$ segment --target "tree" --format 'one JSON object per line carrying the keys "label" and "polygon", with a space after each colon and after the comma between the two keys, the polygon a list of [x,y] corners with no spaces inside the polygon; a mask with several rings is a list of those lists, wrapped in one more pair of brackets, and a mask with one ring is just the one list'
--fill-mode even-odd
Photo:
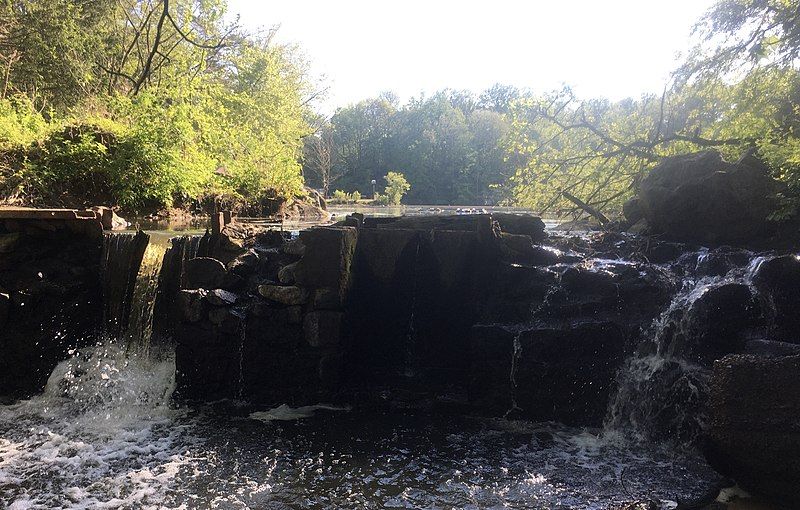
{"label": "tree", "polygon": [[308,167],[316,176],[321,186],[324,196],[328,198],[331,186],[341,175],[333,172],[333,159],[335,148],[333,141],[333,135],[330,129],[322,129],[315,134],[306,138],[306,148]]}
{"label": "tree", "polygon": [[394,172],[389,172],[384,178],[388,184],[385,189],[385,193],[388,198],[388,202],[392,205],[400,205],[402,199],[405,194],[411,187],[410,185],[402,173]]}

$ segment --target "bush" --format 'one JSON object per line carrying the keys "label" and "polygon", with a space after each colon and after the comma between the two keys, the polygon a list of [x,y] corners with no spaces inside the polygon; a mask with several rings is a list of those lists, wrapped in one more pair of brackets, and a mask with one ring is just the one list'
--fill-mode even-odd
{"label": "bush", "polygon": [[376,193],[376,195],[373,201],[373,204],[376,205],[382,206],[386,206],[390,205],[390,201],[388,195]]}
{"label": "bush", "polygon": [[402,173],[394,172],[389,172],[385,177],[387,184],[385,190],[389,203],[393,205],[400,205],[402,198],[410,188],[410,185]]}
{"label": "bush", "polygon": [[362,197],[359,191],[355,191],[351,193],[347,193],[341,190],[335,190],[332,197],[330,200],[330,203],[337,204],[347,204],[356,203],[360,201]]}

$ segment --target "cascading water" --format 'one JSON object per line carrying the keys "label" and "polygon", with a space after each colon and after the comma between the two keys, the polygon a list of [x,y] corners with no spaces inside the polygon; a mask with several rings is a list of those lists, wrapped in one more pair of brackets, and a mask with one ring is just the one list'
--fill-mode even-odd
{"label": "cascading water", "polygon": [[406,336],[405,347],[405,354],[403,375],[408,378],[415,376],[416,358],[416,344],[417,336],[415,320],[417,301],[418,273],[420,258],[420,249],[421,241],[417,238],[413,266],[411,299],[410,312]]}
{"label": "cascading water", "polygon": [[[689,346],[701,343],[697,321],[702,320],[693,315],[693,309],[703,296],[728,285],[747,287],[754,296],[759,295],[751,283],[762,257],[752,257],[747,265],[733,268],[721,275],[711,276],[687,276],[683,280],[681,289],[674,295],[669,305],[644,333],[644,339],[619,372],[616,393],[610,404],[604,429],[613,434],[623,431],[642,441],[653,439],[669,439],[685,444],[694,444],[708,427],[706,403],[709,394],[710,364],[699,363],[696,356],[691,356]],[[708,251],[698,253],[695,270],[701,270],[708,262]]]}
{"label": "cascading water", "polygon": [[144,252],[138,272],[133,292],[131,308],[127,329],[124,336],[129,350],[133,350],[146,356],[149,352],[153,331],[153,318],[158,290],[160,272],[169,241],[168,237],[151,235],[150,240]]}
{"label": "cascading water", "polygon": [[[8,508],[123,508],[156,507],[169,490],[168,483],[178,466],[184,462],[185,440],[177,441],[184,431],[172,423],[179,412],[169,407],[174,385],[174,355],[166,353],[151,357],[149,344],[157,278],[166,245],[148,243],[136,279],[130,305],[115,302],[106,308],[116,313],[108,323],[113,327],[127,323],[127,331],[116,338],[111,337],[91,347],[71,352],[72,357],[58,364],[49,378],[43,394],[0,409],[0,506]],[[105,238],[104,269],[125,271],[142,236],[112,235]],[[122,300],[131,283],[128,274],[118,275],[123,280],[110,295]],[[130,308],[130,318],[119,315]]]}

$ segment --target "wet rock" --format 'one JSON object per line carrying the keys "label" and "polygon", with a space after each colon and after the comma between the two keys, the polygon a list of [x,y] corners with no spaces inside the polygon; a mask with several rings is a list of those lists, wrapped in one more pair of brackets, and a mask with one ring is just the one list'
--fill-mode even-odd
{"label": "wet rock", "polygon": [[640,186],[639,197],[641,208],[650,228],[655,232],[676,240],[715,244],[745,242],[768,236],[775,229],[768,219],[775,206],[772,196],[778,190],[778,186],[764,167],[747,162],[733,163],[725,162],[717,151],[706,151],[666,158],[643,179]]}
{"label": "wet rock", "polygon": [[318,366],[319,379],[324,387],[331,388],[337,388],[342,378],[343,361],[341,354],[330,354],[321,357]]}
{"label": "wet rock", "polygon": [[551,265],[559,262],[559,257],[557,252],[534,244],[530,236],[524,235],[510,234],[503,232],[500,236],[500,244],[502,253],[507,260],[519,263],[537,265]]}
{"label": "wet rock", "polygon": [[306,314],[303,320],[303,329],[306,342],[313,347],[319,347],[339,344],[342,313],[329,311],[314,311]]}
{"label": "wet rock", "polygon": [[415,257],[419,244],[419,233],[413,230],[399,230],[367,229],[359,233],[359,238],[356,255],[359,261],[368,271],[367,278],[386,283],[390,282],[394,278],[399,263],[403,257]]}
{"label": "wet rock", "polygon": [[235,304],[239,297],[235,294],[222,289],[215,289],[210,291],[205,295],[206,299],[211,305],[216,306],[229,306]]}
{"label": "wet rock", "polygon": [[228,263],[227,268],[228,271],[240,276],[246,277],[255,272],[259,263],[259,258],[256,252],[251,249]]}
{"label": "wet rock", "polygon": [[295,270],[297,266],[297,263],[293,263],[282,267],[278,272],[277,276],[280,283],[287,285],[293,284],[295,281]]}
{"label": "wet rock", "polygon": [[800,344],[800,258],[794,255],[787,255],[763,260],[759,263],[753,277],[753,282],[765,304],[765,311],[771,323],[770,328],[775,339]]}
{"label": "wet rock", "polygon": [[711,384],[711,411],[710,444],[707,456],[716,469],[735,480],[745,490],[784,502],[792,507],[800,504],[800,494],[797,489],[800,485],[800,430],[797,419],[800,412],[800,356],[770,358],[737,355],[726,357],[715,363]]}
{"label": "wet rock", "polygon": [[479,308],[481,321],[505,323],[522,323],[531,321],[533,312],[545,306],[545,301],[551,297],[558,289],[559,273],[552,268],[530,267],[517,264],[503,264],[497,269],[492,283],[482,290]]}
{"label": "wet rock", "polygon": [[177,295],[177,306],[183,320],[192,323],[202,320],[205,316],[206,311],[205,302],[206,291],[201,288],[196,290],[180,290]]}
{"label": "wet rock", "polygon": [[689,359],[708,365],[727,354],[739,352],[743,349],[749,332],[759,325],[760,310],[748,284],[730,283],[708,289],[693,302],[684,320],[686,330],[684,336],[677,340],[677,348]]}
{"label": "wet rock", "polygon": [[274,302],[289,306],[294,305],[299,305],[308,301],[308,291],[302,288],[295,286],[284,286],[264,284],[258,287],[258,291],[261,296]]}
{"label": "wet rock", "polygon": [[510,234],[529,236],[533,242],[538,242],[543,240],[548,237],[545,231],[545,225],[541,218],[532,215],[504,213],[492,213],[492,219],[498,223],[502,232]]}
{"label": "wet rock", "polygon": [[197,257],[187,261],[185,268],[185,285],[187,289],[209,289],[222,288],[226,271],[225,266],[221,261],[208,257]]}
{"label": "wet rock", "polygon": [[9,294],[4,293],[0,293],[0,327],[5,325],[8,315],[10,307],[10,298]]}
{"label": "wet rock", "polygon": [[566,269],[561,275],[559,293],[548,300],[538,313],[539,317],[595,317],[599,314],[608,314],[621,317],[632,324],[650,320],[659,314],[669,301],[674,290],[674,284],[661,268],[650,265],[615,261],[588,259],[581,265]]}
{"label": "wet rock", "polygon": [[211,309],[208,314],[209,320],[214,324],[218,326],[223,324],[230,314],[230,309],[217,307]]}
{"label": "wet rock", "polygon": [[640,201],[636,196],[626,201],[623,205],[623,212],[624,216],[630,225],[635,225],[644,218],[644,213]]}
{"label": "wet rock", "polygon": [[350,281],[350,271],[359,231],[351,227],[334,228],[324,227],[318,227],[301,232],[300,239],[306,247],[305,254],[294,269],[296,284],[306,287],[313,288],[326,287],[339,289],[343,293]]}
{"label": "wet rock", "polygon": [[284,244],[282,247],[283,252],[289,255],[302,257],[305,254],[306,248],[301,238],[297,238]]}
{"label": "wet rock", "polygon": [[567,328],[543,328],[516,333],[497,326],[477,326],[472,329],[471,341],[470,400],[479,408],[491,410],[496,414],[503,414],[516,405],[518,416],[539,421],[553,420],[572,425],[599,425],[604,418],[617,371],[624,360],[625,348],[625,336],[621,327],[609,322],[576,324]]}
{"label": "wet rock", "polygon": [[22,236],[19,232],[12,232],[4,235],[0,235],[0,254],[4,254],[13,252],[17,247]]}
{"label": "wet rock", "polygon": [[746,342],[743,351],[744,354],[749,354],[764,357],[771,357],[794,356],[800,355],[800,345],[785,342],[765,340],[750,340]]}
{"label": "wet rock", "polygon": [[339,310],[342,306],[341,296],[336,289],[326,288],[315,289],[313,300],[313,308],[319,310]]}

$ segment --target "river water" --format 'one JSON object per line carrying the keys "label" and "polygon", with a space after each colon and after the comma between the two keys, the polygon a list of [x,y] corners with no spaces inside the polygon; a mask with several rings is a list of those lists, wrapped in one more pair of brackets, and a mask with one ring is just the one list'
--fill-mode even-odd
{"label": "river water", "polygon": [[59,365],[42,396],[0,408],[0,507],[16,510],[34,508],[247,508],[270,509],[301,508],[476,508],[607,509],[622,502],[645,498],[659,501],[661,508],[674,508],[679,498],[695,498],[707,493],[720,481],[696,453],[669,445],[634,443],[617,433],[502,420],[418,415],[368,414],[337,408],[266,409],[255,411],[228,401],[206,409],[190,410],[169,404],[174,381],[174,362],[169,354],[137,356],[112,343],[88,350]]}
{"label": "river water", "polygon": [[150,254],[139,273],[143,287],[135,294],[147,302],[134,303],[134,310],[144,310],[118,342],[110,339],[78,352],[55,368],[42,395],[0,407],[0,509],[151,509],[430,508],[614,509],[629,501],[650,500],[660,509],[675,509],[679,503],[706,497],[722,484],[697,451],[667,442],[648,442],[618,423],[606,429],[575,429],[556,424],[456,416],[367,412],[324,405],[295,409],[284,406],[256,409],[235,401],[219,402],[202,409],[181,407],[171,400],[175,376],[174,353],[130,336],[149,337],[150,299],[159,254]]}

